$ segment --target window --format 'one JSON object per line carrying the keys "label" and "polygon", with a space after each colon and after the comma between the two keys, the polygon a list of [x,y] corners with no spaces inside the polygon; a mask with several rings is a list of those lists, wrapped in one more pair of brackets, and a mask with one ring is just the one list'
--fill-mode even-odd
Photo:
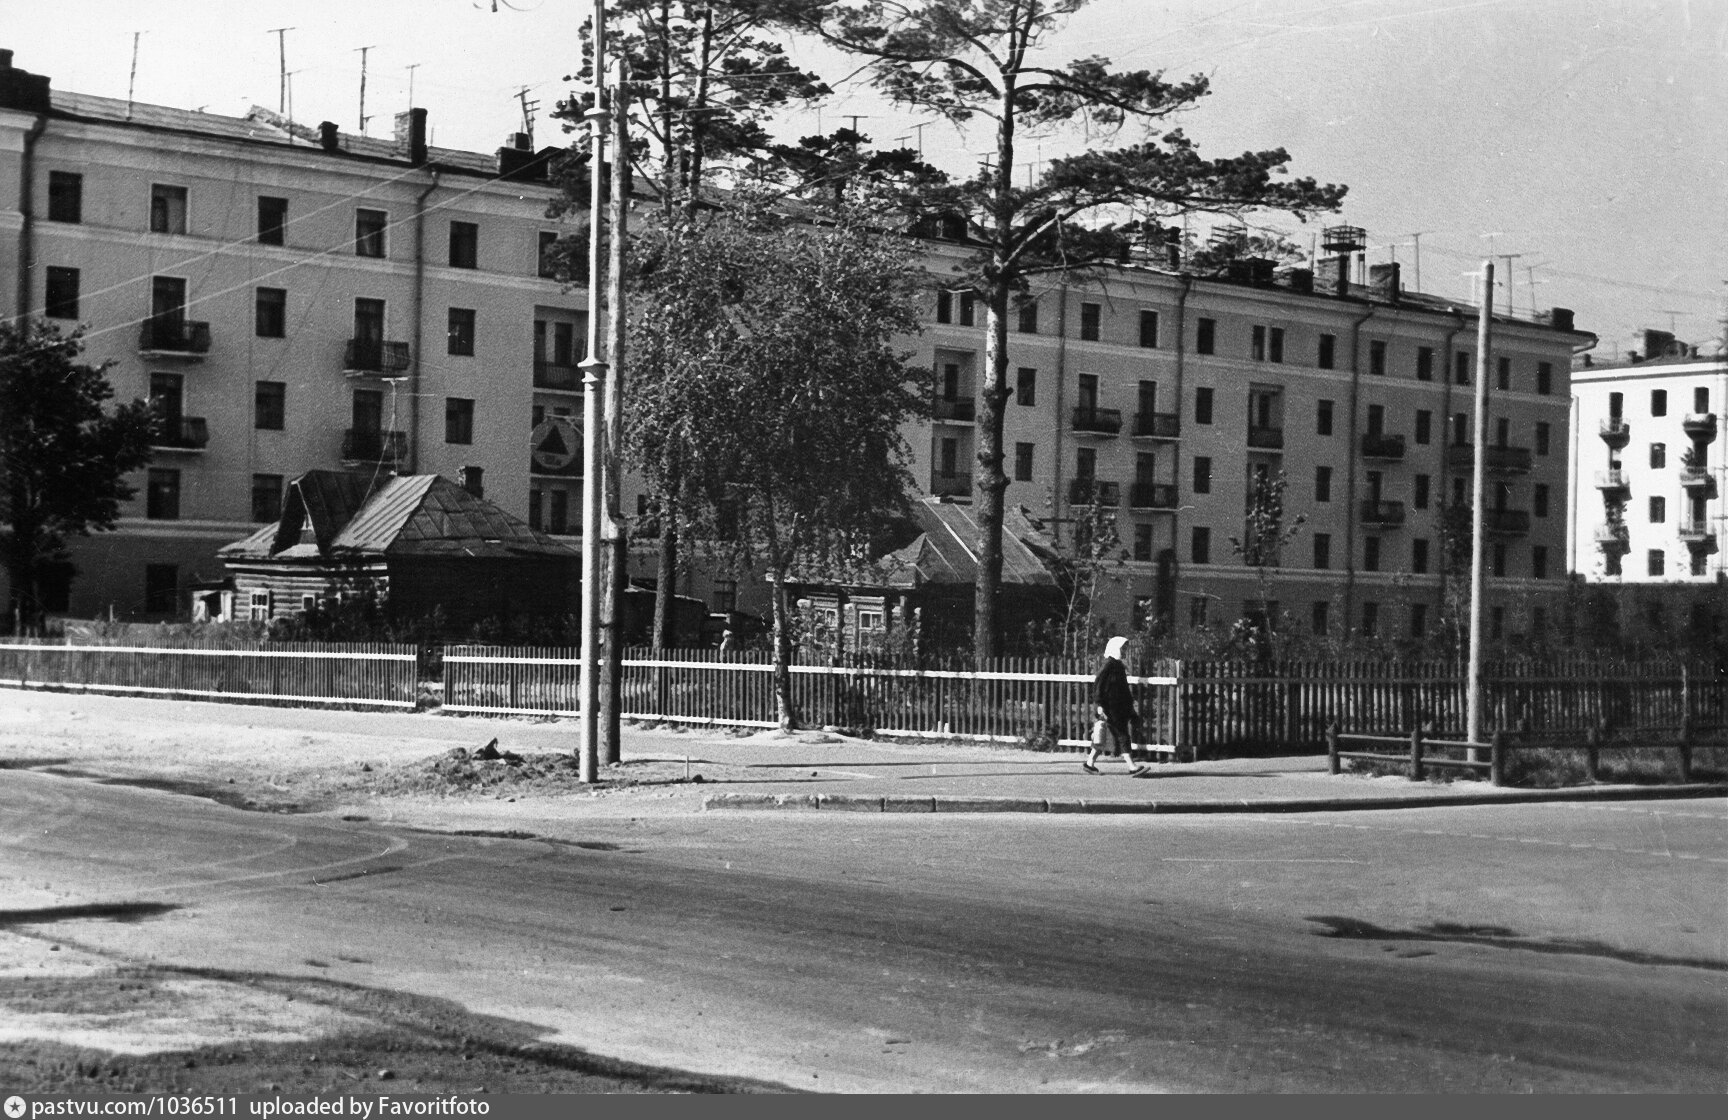
{"label": "window", "polygon": [[463,356],[473,356],[475,343],[475,322],[476,312],[472,309],[450,308],[448,315],[448,342],[447,351],[450,355]]}
{"label": "window", "polygon": [[1417,639],[1424,637],[1427,629],[1427,604],[1421,603],[1411,604],[1410,613],[1410,637]]}
{"label": "window", "polygon": [[957,474],[959,458],[959,450],[958,439],[951,437],[944,437],[939,441],[938,467],[939,477],[945,479],[954,479]]}
{"label": "window", "polygon": [[1271,363],[1282,363],[1284,359],[1284,340],[1285,332],[1283,328],[1270,328],[1268,356]]}
{"label": "window", "polygon": [[1451,441],[1454,446],[1470,446],[1470,419],[1468,414],[1463,412],[1453,413]]}
{"label": "window", "polygon": [[1454,476],[1452,480],[1452,501],[1455,506],[1462,506],[1466,500],[1466,478]]}
{"label": "window", "polygon": [[1313,537],[1313,565],[1315,569],[1324,570],[1329,568],[1330,552],[1330,535],[1326,533],[1316,533]]}
{"label": "window", "polygon": [[1667,414],[1667,391],[1660,389],[1651,390],[1650,410],[1652,417],[1661,417]]}
{"label": "window", "polygon": [[1028,334],[1038,334],[1038,306],[1035,300],[1021,302],[1018,308],[1018,332]]}
{"label": "window", "polygon": [[1210,355],[1215,353],[1216,337],[1216,320],[1209,318],[1199,318],[1197,322],[1196,343],[1195,349],[1198,354]]}
{"label": "window", "polygon": [[1689,573],[1694,576],[1703,576],[1708,574],[1708,554],[1701,550],[1695,549],[1691,552]]}
{"label": "window", "polygon": [[284,338],[286,333],[286,289],[259,287],[255,293],[255,333],[257,337],[274,338]]}
{"label": "window", "polygon": [[1267,332],[1265,326],[1256,325],[1252,327],[1251,340],[1251,359],[1255,361],[1264,361],[1266,357],[1266,346]]}
{"label": "window", "polygon": [[284,476],[269,474],[253,474],[252,479],[251,501],[252,521],[266,523],[275,521],[281,516],[284,482]]}
{"label": "window", "polygon": [[1141,522],[1134,525],[1134,560],[1142,562],[1152,561],[1153,549],[1153,526],[1149,523]]}
{"label": "window", "polygon": [[1374,601],[1365,601],[1362,606],[1361,630],[1364,636],[1373,637],[1377,635],[1378,627],[1378,603]]}
{"label": "window", "polygon": [[1412,540],[1412,571],[1416,574],[1427,574],[1429,565],[1429,541],[1424,538],[1417,538]]}
{"label": "window", "polygon": [[170,520],[179,519],[180,495],[180,472],[175,469],[150,468],[147,476],[146,517],[150,519]]}
{"label": "window", "polygon": [[186,234],[187,225],[187,190],[183,187],[154,184],[152,190],[150,216],[150,228],[152,232],[175,234]]}
{"label": "window", "polygon": [[1420,381],[1433,381],[1434,352],[1433,347],[1424,347],[1417,348],[1416,379]]}
{"label": "window", "polygon": [[1509,445],[1510,433],[1510,423],[1509,418],[1497,418],[1495,424],[1495,442],[1494,446],[1503,448]]}
{"label": "window", "polygon": [[1535,454],[1542,456],[1550,455],[1550,425],[1546,422],[1537,422],[1534,427]]}
{"label": "window", "polygon": [[1322,369],[1335,369],[1336,336],[1329,334],[1319,334],[1316,366]]}
{"label": "window", "polygon": [[1333,434],[1334,402],[1328,399],[1317,400],[1317,416],[1316,433],[1321,436],[1329,436]]}
{"label": "window", "polygon": [[1506,573],[1506,547],[1504,543],[1495,543],[1491,551],[1491,572],[1494,577],[1504,577]]}
{"label": "window", "polygon": [[1198,564],[1208,564],[1210,560],[1210,528],[1202,526],[1193,527],[1191,541],[1191,562]]}
{"label": "window", "polygon": [[537,530],[544,530],[544,493],[540,488],[531,489],[529,499],[528,522],[531,529]]}
{"label": "window", "polygon": [[69,223],[81,223],[82,183],[83,176],[78,173],[59,171],[50,171],[48,181],[48,220]]}
{"label": "window", "polygon": [[1208,602],[1206,598],[1198,596],[1190,600],[1189,611],[1189,626],[1194,629],[1204,629],[1208,623]]}
{"label": "window", "polygon": [[1211,456],[1196,456],[1193,461],[1193,473],[1192,492],[1196,494],[1209,494],[1211,490],[1212,466]]}
{"label": "window", "polygon": [[1454,383],[1460,385],[1470,385],[1470,376],[1471,354],[1466,351],[1461,351],[1455,354],[1454,363]]}
{"label": "window", "polygon": [[1195,420],[1197,424],[1211,424],[1213,420],[1213,389],[1209,387],[1200,387],[1195,390]]}
{"label": "window", "polygon": [[1371,435],[1379,436],[1384,434],[1385,414],[1385,406],[1380,404],[1372,404],[1368,406],[1367,425],[1367,432]]}
{"label": "window", "polygon": [[1490,639],[1497,640],[1502,639],[1504,632],[1505,610],[1504,606],[1496,606],[1490,609]]}
{"label": "window", "polygon": [[359,208],[356,212],[355,237],[355,251],[357,256],[381,258],[386,255],[385,240],[385,231],[387,223],[386,212]]}
{"label": "window", "polygon": [[1609,395],[1609,413],[1611,418],[1617,420],[1621,418],[1623,414],[1623,403],[1624,397],[1622,392],[1611,392]]}
{"label": "window", "polygon": [[451,268],[477,269],[478,231],[478,224],[453,220],[450,224],[449,239],[449,263]]}
{"label": "window", "polygon": [[558,233],[542,231],[538,235],[538,244],[537,267],[539,277],[553,279],[559,278],[555,252],[558,239]]}
{"label": "window", "polygon": [[153,614],[173,614],[177,612],[178,566],[173,564],[146,564],[145,572],[144,611]]}
{"label": "window", "polygon": [[259,196],[257,206],[257,239],[260,244],[284,245],[287,220],[288,199],[279,197]]}
{"label": "window", "polygon": [[1382,376],[1386,375],[1387,351],[1387,343],[1382,340],[1371,340],[1370,345],[1370,375]]}
{"label": "window", "polygon": [[1532,551],[1532,576],[1537,579],[1547,579],[1548,557],[1548,549],[1544,546],[1533,546]]}
{"label": "window", "polygon": [[1024,482],[1032,481],[1035,443],[1017,442],[1015,446],[1014,471],[1014,480]]}
{"label": "window", "polygon": [[1511,387],[1511,358],[1502,356],[1497,359],[1497,389],[1501,391],[1509,391]]}
{"label": "window", "polygon": [[254,408],[254,427],[260,430],[283,430],[285,418],[285,381],[258,381],[255,385]]}
{"label": "window", "polygon": [[1709,388],[1701,386],[1694,389],[1693,414],[1705,414],[1709,412]]}
{"label": "window", "polygon": [[1378,572],[1380,565],[1380,539],[1376,537],[1365,537],[1363,544],[1363,570],[1369,572]]}
{"label": "window", "polygon": [[447,398],[445,413],[445,442],[452,444],[473,444],[473,435],[474,400],[470,399],[454,398]]}
{"label": "window", "polygon": [[1666,463],[1665,443],[1651,443],[1649,449],[1650,468],[1655,469],[1663,469]]}
{"label": "window", "polygon": [[46,273],[44,315],[50,318],[77,319],[79,312],[80,282],[80,271],[75,268],[47,266]]}
{"label": "window", "polygon": [[1665,497],[1653,496],[1648,499],[1648,518],[1650,523],[1655,524],[1664,523],[1666,519]]}
{"label": "window", "polygon": [[960,364],[952,362],[944,362],[942,368],[940,399],[947,401],[955,401],[959,399],[960,385]]}
{"label": "window", "polygon": [[941,324],[951,324],[953,320],[953,293],[946,290],[936,292],[936,321]]}
{"label": "window", "polygon": [[1608,576],[1620,576],[1622,572],[1621,554],[1617,551],[1605,552],[1603,558],[1604,574]]}
{"label": "window", "polygon": [[1537,394],[1542,395],[1552,395],[1553,370],[1552,363],[1544,361],[1537,364]]}
{"label": "window", "polygon": [[1650,549],[1647,555],[1647,575],[1652,576],[1663,576],[1665,572],[1665,555],[1663,550],[1657,549]]}
{"label": "window", "polygon": [[1036,394],[1036,369],[1027,367],[1019,367],[1017,371],[1016,390],[1016,400],[1019,405],[1028,406],[1035,406]]}
{"label": "window", "polygon": [[1141,310],[1139,314],[1139,345],[1143,348],[1154,348],[1158,347],[1159,325],[1159,315],[1157,311],[1149,310]]}
{"label": "window", "polygon": [[976,316],[976,294],[971,291],[964,291],[960,293],[959,306],[959,326],[975,326]]}
{"label": "window", "polygon": [[1321,503],[1330,502],[1330,486],[1332,478],[1332,467],[1323,465],[1316,467],[1315,480],[1315,501]]}
{"label": "window", "polygon": [[1533,516],[1540,518],[1545,518],[1549,515],[1550,489],[1548,484],[1536,484],[1533,489]]}
{"label": "window", "polygon": [[1311,624],[1313,635],[1323,637],[1327,635],[1329,627],[1329,603],[1325,601],[1316,601],[1312,603],[1311,618]]}
{"label": "window", "polygon": [[1416,474],[1413,479],[1413,505],[1415,509],[1422,510],[1429,509],[1431,476],[1424,474]]}
{"label": "window", "polygon": [[1101,320],[1101,305],[1094,303],[1082,303],[1080,319],[1080,339],[1087,341],[1096,341],[1100,340]]}

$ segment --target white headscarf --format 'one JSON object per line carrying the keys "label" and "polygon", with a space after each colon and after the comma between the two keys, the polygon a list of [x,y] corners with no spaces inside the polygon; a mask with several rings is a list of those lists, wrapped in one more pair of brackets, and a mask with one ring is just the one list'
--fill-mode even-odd
{"label": "white headscarf", "polygon": [[1125,636],[1116,636],[1108,640],[1103,655],[1107,658],[1122,660],[1128,640]]}

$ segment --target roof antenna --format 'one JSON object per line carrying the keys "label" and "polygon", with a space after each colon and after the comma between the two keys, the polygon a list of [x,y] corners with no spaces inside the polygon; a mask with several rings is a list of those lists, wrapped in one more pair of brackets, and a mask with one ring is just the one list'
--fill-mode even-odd
{"label": "roof antenna", "polygon": [[367,75],[367,58],[369,50],[374,46],[364,46],[356,49],[361,55],[361,72],[359,92],[359,129],[362,136],[366,134],[367,123],[370,118],[365,113],[365,98]]}
{"label": "roof antenna", "polygon": [[266,33],[278,34],[279,44],[279,104],[278,113],[284,115],[287,111],[287,98],[288,78],[285,59],[285,32],[296,29],[293,27],[285,27],[271,30]]}
{"label": "roof antenna", "polygon": [[414,71],[422,64],[416,63],[405,67],[409,73],[409,81],[408,100],[409,108],[414,108],[414,97],[413,93],[414,83]]}
{"label": "roof antenna", "polygon": [[528,136],[530,150],[533,145],[533,130],[535,114],[538,107],[538,100],[528,100],[527,95],[530,87],[524,85],[519,91],[518,96],[522,111],[522,131]]}
{"label": "roof antenna", "polygon": [[129,77],[126,120],[130,121],[133,117],[134,91],[140,37],[146,32],[136,31],[133,34],[133,45],[131,61],[131,69]]}

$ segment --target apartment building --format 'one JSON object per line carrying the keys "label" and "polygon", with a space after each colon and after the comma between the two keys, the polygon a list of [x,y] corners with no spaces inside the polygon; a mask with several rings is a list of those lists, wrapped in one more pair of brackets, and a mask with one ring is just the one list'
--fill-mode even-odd
{"label": "apartment building", "polygon": [[369,138],[297,124],[263,108],[235,118],[65,92],[13,65],[11,50],[0,53],[0,314],[45,317],[67,329],[84,327],[88,362],[106,362],[119,399],[154,398],[168,420],[116,531],[73,542],[77,579],[50,592],[50,609],[134,619],[185,617],[187,589],[221,574],[214,552],[278,517],[285,481],[312,469],[439,474],[465,480],[490,500],[555,535],[579,529],[579,435],[585,300],[553,277],[544,252],[560,231],[545,211],[557,191],[546,179],[553,148],[537,152],[522,134],[491,156],[429,147],[424,109],[398,115],[392,138]]}
{"label": "apartment building", "polygon": [[[1441,506],[1470,504],[1474,440],[1486,438],[1487,625],[1495,636],[1542,630],[1545,592],[1561,588],[1567,573],[1568,374],[1574,353],[1595,343],[1562,308],[1531,320],[1496,315],[1492,322],[1487,433],[1472,430],[1478,316],[1475,309],[1403,289],[1397,264],[1363,268],[1361,229],[1334,226],[1320,269],[1275,271],[1270,261],[1240,261],[1218,279],[1186,274],[1169,261],[1127,264],[1087,283],[1053,284],[1034,291],[1011,312],[1004,468],[1010,480],[1005,498],[1067,532],[1097,506],[1113,517],[1130,560],[1123,572],[1127,600],[1114,610],[1121,625],[1157,614],[1174,627],[1227,626],[1239,617],[1263,615],[1317,634],[1423,635],[1436,625],[1443,599]],[[913,440],[921,460],[914,471],[932,493],[970,501],[975,465],[975,399],[984,351],[982,306],[969,292],[937,291],[924,343],[936,374],[935,422]],[[1283,477],[1285,521],[1306,520],[1264,573],[1248,566],[1230,541],[1245,537],[1245,508],[1256,479]],[[966,256],[960,245],[934,245],[932,273],[940,277]]]}
{"label": "apartment building", "polygon": [[1646,330],[1644,350],[1612,363],[1587,363],[1572,371],[1573,418],[1569,565],[1593,581],[1634,585],[1694,585],[1722,581],[1726,570],[1721,546],[1728,509],[1722,496],[1728,488],[1728,460],[1717,445],[1721,412],[1728,397],[1728,354],[1703,355],[1664,331]]}

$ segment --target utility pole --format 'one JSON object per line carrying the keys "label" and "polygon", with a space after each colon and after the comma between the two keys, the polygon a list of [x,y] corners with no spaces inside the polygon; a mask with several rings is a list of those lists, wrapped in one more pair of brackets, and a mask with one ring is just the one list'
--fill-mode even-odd
{"label": "utility pole", "polygon": [[362,136],[366,133],[368,118],[365,112],[365,100],[367,76],[367,59],[369,50],[374,46],[364,46],[356,49],[361,55],[361,73],[359,91],[358,127]]}
{"label": "utility pole", "polygon": [[593,105],[584,115],[590,126],[589,220],[587,356],[579,365],[584,375],[584,475],[582,483],[582,572],[579,781],[590,785],[598,779],[600,577],[601,531],[602,406],[608,363],[601,355],[602,233],[602,201],[603,147],[608,118],[604,97],[605,0],[593,0]]}
{"label": "utility pole", "polygon": [[282,27],[266,32],[278,35],[279,45],[279,114],[286,114],[288,76],[286,68],[285,53],[285,33],[296,28],[292,27]]}
{"label": "utility pole", "polygon": [[625,370],[625,322],[624,283],[630,195],[630,160],[621,155],[628,152],[628,112],[624,62],[619,59],[611,93],[612,159],[608,213],[610,230],[608,283],[607,354],[611,367],[603,403],[604,469],[603,486],[606,510],[602,532],[606,547],[606,578],[601,616],[606,635],[601,707],[602,733],[601,760],[608,764],[621,762],[622,667],[624,642],[624,604],[628,587],[628,540],[621,502],[622,393]]}
{"label": "utility pole", "polygon": [[[1482,743],[1481,686],[1484,534],[1485,502],[1487,398],[1490,356],[1494,274],[1492,258],[1483,261],[1484,282],[1479,313],[1477,340],[1476,380],[1474,395],[1474,443],[1473,452],[1471,568],[1469,660],[1466,684],[1467,716],[1466,741],[1473,743]],[[1468,755],[1470,761],[1481,761],[1479,749],[1469,748]]]}

